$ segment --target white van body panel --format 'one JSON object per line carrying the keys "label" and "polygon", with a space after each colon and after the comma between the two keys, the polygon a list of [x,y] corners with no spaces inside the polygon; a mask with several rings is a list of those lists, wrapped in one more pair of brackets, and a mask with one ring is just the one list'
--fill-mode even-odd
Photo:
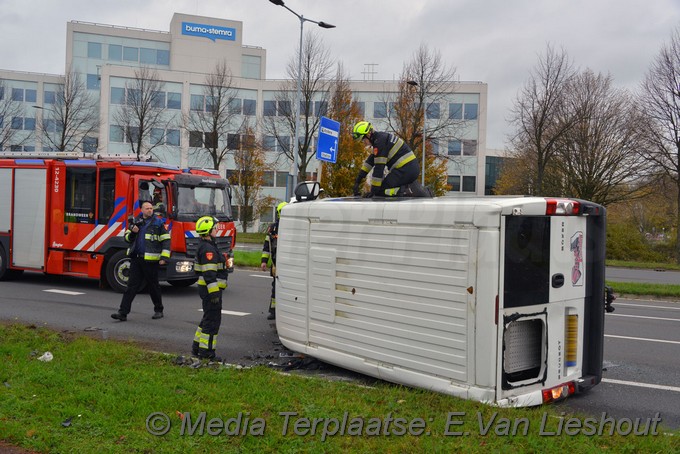
{"label": "white van body panel", "polygon": [[[526,359],[508,358],[504,364],[504,331],[518,314],[532,314],[520,318],[524,323],[513,323],[509,336],[521,337],[520,329],[527,328],[544,343],[562,342],[565,334],[564,313],[583,314],[583,285],[570,285],[575,253],[568,248],[575,230],[585,235],[584,217],[550,217],[550,237],[561,241],[550,243],[550,274],[563,273],[569,285],[550,289],[548,303],[539,306],[503,308],[503,257],[505,216],[545,216],[546,202],[544,198],[516,197],[460,199],[448,198],[387,201],[348,199],[328,199],[287,205],[282,212],[279,229],[276,288],[278,334],[285,347],[337,365],[386,380],[499,405],[525,406],[541,404],[541,389],[578,377],[581,368],[560,366],[560,371],[514,382],[503,388],[504,369],[540,366],[546,373],[565,356],[548,348]],[[551,327],[540,333],[539,325]],[[581,283],[586,277],[582,268]]]}

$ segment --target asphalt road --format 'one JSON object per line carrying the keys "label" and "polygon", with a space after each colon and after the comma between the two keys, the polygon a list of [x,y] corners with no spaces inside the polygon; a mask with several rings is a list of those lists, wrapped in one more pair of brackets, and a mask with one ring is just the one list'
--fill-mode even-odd
{"label": "asphalt road", "polygon": [[[615,418],[653,418],[658,412],[664,426],[675,429],[680,427],[680,302],[633,300],[618,298],[615,303],[616,311],[606,315],[605,338],[605,369],[603,382],[588,392],[556,404],[566,410],[599,417],[604,412]],[[196,287],[178,288],[162,285],[166,317],[152,321],[153,308],[148,294],[139,294],[135,300],[127,322],[119,322],[110,318],[110,314],[118,309],[121,296],[108,290],[98,289],[96,281],[26,272],[20,280],[1,283],[0,320],[18,321],[105,338],[137,341],[150,348],[171,353],[188,355],[195,330],[202,314]],[[279,344],[274,324],[266,319],[271,281],[269,274],[256,269],[237,269],[230,277],[230,285],[225,294],[224,313],[217,351],[227,362],[234,364],[283,364],[287,361],[279,356],[285,349]]]}
{"label": "asphalt road", "polygon": [[624,282],[651,283],[662,284],[675,284],[680,285],[680,271],[668,271],[661,269],[657,270],[645,269],[632,269],[626,268],[606,267],[606,277],[607,281]]}

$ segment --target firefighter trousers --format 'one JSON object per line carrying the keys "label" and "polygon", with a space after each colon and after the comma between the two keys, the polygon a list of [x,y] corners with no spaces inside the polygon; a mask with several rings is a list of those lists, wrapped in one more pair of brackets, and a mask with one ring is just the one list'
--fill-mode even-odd
{"label": "firefighter trousers", "polygon": [[144,283],[146,282],[149,293],[154,306],[154,312],[163,312],[162,297],[158,278],[159,266],[159,262],[147,261],[139,257],[130,257],[129,279],[127,288],[123,295],[120,306],[119,313],[126,315],[131,311],[132,302]]}
{"label": "firefighter trousers", "polygon": [[[192,353],[198,357],[207,358],[214,358],[217,336],[221,323],[222,297],[222,291],[213,294],[209,294],[205,286],[199,286],[199,295],[202,301],[203,316],[196,331],[192,348]],[[213,302],[216,298],[220,300],[217,303]]]}

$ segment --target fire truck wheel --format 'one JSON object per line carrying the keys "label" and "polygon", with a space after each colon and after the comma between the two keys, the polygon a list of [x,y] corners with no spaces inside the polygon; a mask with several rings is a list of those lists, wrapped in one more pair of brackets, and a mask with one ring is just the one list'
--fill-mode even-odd
{"label": "fire truck wheel", "polygon": [[8,256],[4,248],[0,245],[0,281],[6,280],[10,280],[20,276],[23,272],[23,270],[9,270],[8,267],[9,262],[8,260]]}
{"label": "fire truck wheel", "polygon": [[190,278],[192,279],[171,280],[167,282],[170,284],[176,287],[188,287],[192,285],[197,282],[197,278]]}
{"label": "fire truck wheel", "polygon": [[113,254],[108,260],[106,266],[106,274],[107,280],[112,289],[118,293],[122,293],[126,290],[129,277],[130,262],[125,250],[120,250]]}

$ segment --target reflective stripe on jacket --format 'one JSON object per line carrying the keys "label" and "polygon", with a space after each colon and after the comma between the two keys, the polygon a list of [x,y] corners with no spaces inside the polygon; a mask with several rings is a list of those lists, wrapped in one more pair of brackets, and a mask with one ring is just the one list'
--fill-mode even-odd
{"label": "reflective stripe on jacket", "polygon": [[385,132],[373,132],[371,139],[373,146],[373,151],[364,162],[358,175],[356,181],[360,183],[373,169],[371,184],[373,187],[378,188],[382,185],[383,178],[385,173],[385,166],[389,169],[400,168],[410,161],[417,159],[415,155],[403,140],[393,134]]}
{"label": "reflective stripe on jacket", "polygon": [[226,259],[225,255],[220,252],[216,244],[212,238],[208,239],[201,237],[196,255],[194,269],[198,277],[198,286],[205,286],[210,294],[216,293],[227,287],[227,274]]}
{"label": "reflective stripe on jacket", "polygon": [[[158,216],[153,216],[150,220],[145,232],[144,241],[144,250],[143,259],[149,261],[157,261],[170,258],[170,236],[162,220]],[[127,249],[127,254],[129,255],[134,252],[133,249],[134,244],[137,237],[137,233],[131,231],[129,225],[125,231],[124,238],[127,242],[133,245]],[[137,217],[134,222],[140,222],[144,219],[141,217]]]}

